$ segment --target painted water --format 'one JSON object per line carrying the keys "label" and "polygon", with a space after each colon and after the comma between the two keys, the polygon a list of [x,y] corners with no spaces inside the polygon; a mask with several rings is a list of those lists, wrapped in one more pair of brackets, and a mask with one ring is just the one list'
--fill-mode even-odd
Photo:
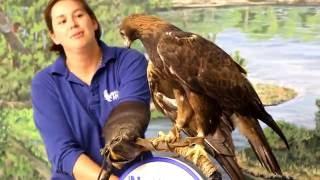
{"label": "painted water", "polygon": [[[299,95],[294,99],[285,103],[275,106],[267,107],[267,111],[276,119],[285,121],[309,128],[314,128],[315,124],[314,120],[316,111],[315,100],[320,97],[320,7],[285,7],[272,6],[268,7],[243,7],[223,8],[191,9],[160,12],[159,15],[176,25],[185,30],[199,34],[213,41],[228,53],[233,53],[240,50],[240,55],[247,60],[247,67],[249,79],[254,82],[259,82],[272,83],[289,87],[295,89]],[[160,120],[152,121],[147,132],[148,137],[156,136],[158,130],[168,131],[171,126],[170,120],[161,119]],[[235,131],[234,136],[235,144],[238,149],[247,145],[245,140]]]}

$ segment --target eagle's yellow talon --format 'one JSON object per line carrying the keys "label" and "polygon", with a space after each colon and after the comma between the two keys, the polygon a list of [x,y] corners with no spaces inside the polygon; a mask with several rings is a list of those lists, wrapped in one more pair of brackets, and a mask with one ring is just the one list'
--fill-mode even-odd
{"label": "eagle's yellow talon", "polygon": [[191,161],[196,165],[197,165],[198,159],[202,156],[206,156],[204,157],[208,158],[207,153],[205,150],[203,145],[195,144],[187,153],[186,155],[189,156],[191,156],[193,160]]}

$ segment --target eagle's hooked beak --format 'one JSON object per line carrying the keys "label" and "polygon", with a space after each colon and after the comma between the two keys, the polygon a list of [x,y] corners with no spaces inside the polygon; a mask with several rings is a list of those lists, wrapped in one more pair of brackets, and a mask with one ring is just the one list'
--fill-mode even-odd
{"label": "eagle's hooked beak", "polygon": [[129,40],[129,37],[128,39],[125,35],[124,38],[124,45],[128,48],[130,48],[132,41]]}

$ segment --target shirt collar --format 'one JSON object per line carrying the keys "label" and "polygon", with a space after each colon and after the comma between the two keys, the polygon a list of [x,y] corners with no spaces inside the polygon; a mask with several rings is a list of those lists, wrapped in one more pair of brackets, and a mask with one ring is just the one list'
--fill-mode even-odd
{"label": "shirt collar", "polygon": [[65,57],[64,55],[60,55],[52,65],[50,70],[51,74],[55,74],[66,75],[68,71],[68,70],[65,64]]}
{"label": "shirt collar", "polygon": [[[60,55],[52,65],[50,70],[51,74],[68,75],[69,70],[67,68],[65,62],[65,57],[64,55]],[[108,46],[103,42],[99,40],[98,44],[102,49],[103,56],[102,57],[102,63],[101,67],[104,67],[110,60],[115,58],[116,56],[116,52],[115,48],[110,47]]]}
{"label": "shirt collar", "polygon": [[102,62],[102,66],[104,66],[111,60],[116,58],[116,49],[108,46],[104,42],[100,41],[99,42],[98,41],[99,45],[102,49],[103,53]]}

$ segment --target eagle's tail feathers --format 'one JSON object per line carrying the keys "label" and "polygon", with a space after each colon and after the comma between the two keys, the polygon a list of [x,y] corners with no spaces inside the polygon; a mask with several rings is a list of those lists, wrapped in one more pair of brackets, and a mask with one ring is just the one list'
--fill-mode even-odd
{"label": "eagle's tail feathers", "polygon": [[285,136],[279,127],[274,120],[271,115],[269,115],[265,110],[264,115],[264,117],[260,119],[265,123],[270,127],[270,128],[274,130],[283,141],[286,145],[286,146],[289,150],[289,144]]}
{"label": "eagle's tail feathers", "polygon": [[263,132],[261,127],[256,119],[244,117],[242,115],[241,117],[237,116],[237,118],[233,118],[233,120],[235,124],[239,129],[240,133],[244,135],[248,140],[256,155],[260,162],[267,170],[272,172],[276,174],[282,175],[282,173],[279,165]]}
{"label": "eagle's tail feathers", "polygon": [[243,180],[244,178],[244,176],[234,156],[230,156],[221,154],[217,154],[215,157],[215,158],[224,169],[230,177],[230,179],[235,180]]}

